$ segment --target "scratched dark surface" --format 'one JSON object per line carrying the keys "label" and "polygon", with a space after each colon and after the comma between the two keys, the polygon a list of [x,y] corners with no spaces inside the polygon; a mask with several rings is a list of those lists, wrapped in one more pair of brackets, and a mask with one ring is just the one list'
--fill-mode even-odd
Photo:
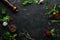
{"label": "scratched dark surface", "polygon": [[[32,3],[32,4],[24,7],[20,7],[19,4],[24,0],[21,0],[17,2],[18,1],[14,2],[13,1],[15,0],[10,0],[13,5],[14,3],[17,7],[18,5],[19,11],[20,12],[16,13],[12,12],[9,8],[6,7],[8,6],[6,6],[0,2],[0,11],[3,7],[4,8],[7,10],[7,15],[13,16],[14,17],[14,21],[12,22],[11,23],[11,24],[15,24],[17,26],[17,30],[20,32],[23,28],[27,30],[32,37],[33,37],[33,39],[36,34],[38,36],[37,40],[52,40],[54,39],[51,39],[44,36],[46,35],[43,33],[49,29],[54,28],[58,31],[58,34],[60,34],[60,30],[59,32],[60,28],[59,25],[60,27],[59,23],[58,25],[52,23],[52,25],[50,25],[48,24],[49,20],[48,21],[48,16],[47,16],[44,14],[48,11],[45,9],[45,3],[41,5],[40,3],[40,5],[36,5]],[[51,5],[52,6],[55,4],[60,4],[60,0],[55,0],[55,3],[54,0],[48,0],[48,1]],[[0,32],[1,37],[4,33],[5,31],[6,33],[7,29],[3,29],[3,27]],[[55,39],[54,40],[60,40],[60,37],[59,37]],[[0,40],[3,40],[1,38],[0,36]],[[18,38],[18,40],[19,40],[19,39]]]}

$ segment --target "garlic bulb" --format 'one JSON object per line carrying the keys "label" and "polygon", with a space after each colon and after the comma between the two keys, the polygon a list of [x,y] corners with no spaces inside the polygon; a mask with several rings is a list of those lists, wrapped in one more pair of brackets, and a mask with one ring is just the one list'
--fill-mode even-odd
{"label": "garlic bulb", "polygon": [[44,0],[39,0],[39,3],[37,4],[43,3]]}
{"label": "garlic bulb", "polygon": [[9,24],[7,22],[2,22],[4,23],[1,25],[6,26]]}

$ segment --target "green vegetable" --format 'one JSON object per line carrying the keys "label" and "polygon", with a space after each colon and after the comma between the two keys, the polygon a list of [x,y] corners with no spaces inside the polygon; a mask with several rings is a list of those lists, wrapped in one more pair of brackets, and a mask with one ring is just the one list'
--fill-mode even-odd
{"label": "green vegetable", "polygon": [[5,40],[16,40],[16,38],[14,38],[18,35],[17,34],[13,34],[15,35],[11,36],[10,32],[6,32],[5,35]]}
{"label": "green vegetable", "polygon": [[5,35],[5,39],[7,40],[11,40],[11,39],[10,35],[11,36],[10,32],[6,32]]}
{"label": "green vegetable", "polygon": [[53,23],[58,24],[60,23],[60,20],[51,20]]}
{"label": "green vegetable", "polygon": [[1,23],[3,19],[0,18],[0,21]]}
{"label": "green vegetable", "polygon": [[50,4],[46,3],[46,9],[49,9],[50,8]]}
{"label": "green vegetable", "polygon": [[34,0],[34,4],[38,4],[39,0]]}
{"label": "green vegetable", "polygon": [[60,4],[58,7],[60,8]]}
{"label": "green vegetable", "polygon": [[54,38],[56,38],[57,35],[53,33],[50,35]]}
{"label": "green vegetable", "polygon": [[[47,13],[46,14],[46,15],[53,14],[54,15],[58,13],[58,11],[56,9],[56,4],[55,4],[53,9]],[[47,7],[49,8],[48,5]]]}
{"label": "green vegetable", "polygon": [[54,38],[57,36],[56,33],[55,29],[51,29],[51,36]]}
{"label": "green vegetable", "polygon": [[52,22],[60,22],[60,20],[52,20]]}
{"label": "green vegetable", "polygon": [[25,6],[31,4],[33,2],[29,0],[27,0],[20,4],[21,6]]}
{"label": "green vegetable", "polygon": [[55,33],[55,29],[51,29],[51,33]]}
{"label": "green vegetable", "polygon": [[4,22],[9,20],[10,17],[8,16],[4,16],[6,17],[3,17],[2,21]]}
{"label": "green vegetable", "polygon": [[2,14],[6,14],[6,9],[3,8],[2,10]]}
{"label": "green vegetable", "polygon": [[16,34],[14,34],[14,35],[10,37],[14,40],[17,40],[14,38],[18,35]]}
{"label": "green vegetable", "polygon": [[2,22],[6,22],[9,21],[10,16],[9,18],[9,16],[6,16],[1,19],[0,17],[0,21]]}

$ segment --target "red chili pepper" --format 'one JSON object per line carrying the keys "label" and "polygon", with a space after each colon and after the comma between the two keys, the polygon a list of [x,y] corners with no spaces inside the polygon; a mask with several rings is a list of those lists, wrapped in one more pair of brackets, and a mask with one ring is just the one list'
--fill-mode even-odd
{"label": "red chili pepper", "polygon": [[46,33],[47,36],[50,36],[51,34],[50,30],[49,32],[48,30]]}
{"label": "red chili pepper", "polygon": [[58,19],[60,17],[60,13],[58,13],[53,16],[54,19]]}

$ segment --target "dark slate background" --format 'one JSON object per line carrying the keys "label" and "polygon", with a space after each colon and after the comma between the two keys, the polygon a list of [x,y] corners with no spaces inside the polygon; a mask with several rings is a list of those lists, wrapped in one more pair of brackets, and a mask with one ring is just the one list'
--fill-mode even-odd
{"label": "dark slate background", "polygon": [[[19,12],[17,13],[12,12],[9,8],[6,7],[8,6],[6,6],[0,2],[0,12],[2,8],[5,8],[7,11],[7,15],[9,15],[13,17],[14,17],[14,21],[12,22],[11,23],[11,24],[15,24],[17,27],[17,29],[19,32],[23,29],[27,30],[30,35],[35,39],[34,36],[37,35],[38,36],[37,40],[54,40],[46,37],[45,36],[44,32],[50,29],[55,28],[58,34],[60,34],[60,25],[58,23],[57,25],[52,23],[53,24],[49,25],[50,21],[49,23],[48,15],[47,17],[45,14],[47,11],[45,8],[45,1],[43,5],[39,4],[41,5],[36,5],[33,3],[30,5],[24,7],[20,7],[19,4],[25,0],[14,1],[16,2],[13,1],[15,0],[8,0],[12,2],[10,3],[16,4],[14,5],[18,6],[19,10]],[[45,0],[51,4],[51,8],[54,4],[60,4],[60,0]],[[7,30],[8,29],[1,28],[0,31],[1,29],[0,33],[1,37]],[[53,39],[56,40],[60,40],[60,37],[55,38],[57,39]],[[0,40],[3,40],[1,38],[0,36]]]}

